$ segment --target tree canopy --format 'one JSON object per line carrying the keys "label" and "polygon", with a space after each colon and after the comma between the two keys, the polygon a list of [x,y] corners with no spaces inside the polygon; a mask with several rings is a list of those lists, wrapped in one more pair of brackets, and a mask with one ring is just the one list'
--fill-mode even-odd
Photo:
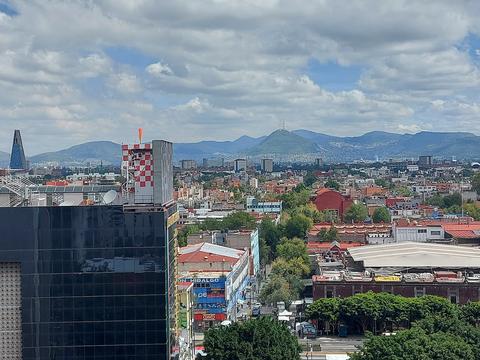
{"label": "tree canopy", "polygon": [[302,239],[305,238],[307,233],[313,225],[312,220],[306,216],[301,214],[297,214],[299,215],[294,215],[289,218],[286,222],[284,228],[284,232],[285,236],[289,238],[293,238],[297,237]]}
{"label": "tree canopy", "polygon": [[204,344],[207,355],[206,360],[299,360],[301,348],[296,337],[290,333],[289,329],[283,324],[269,317],[263,317],[256,319],[252,319],[245,322],[235,322],[228,326],[215,327],[208,330],[205,334]]}
{"label": "tree canopy", "polygon": [[366,206],[362,204],[352,204],[350,208],[344,213],[345,222],[362,222],[367,218],[368,214],[368,212]]}
{"label": "tree canopy", "polygon": [[480,196],[480,173],[476,173],[472,178],[471,180],[471,184],[472,190],[476,191],[478,195],[479,194]]}
{"label": "tree canopy", "polygon": [[437,332],[439,333],[428,334],[423,330],[419,328],[413,328],[413,329],[401,331],[393,336],[370,336],[366,341],[358,353],[351,354],[350,360],[377,360],[381,359],[398,360],[476,360],[472,346],[459,336]]}
{"label": "tree canopy", "polygon": [[336,181],[332,179],[328,179],[325,183],[324,186],[326,188],[333,189],[338,191],[340,188],[340,184]]}
{"label": "tree canopy", "polygon": [[328,229],[322,228],[319,232],[317,236],[320,241],[327,242],[332,242],[338,240],[338,232],[336,228],[332,226]]}
{"label": "tree canopy", "polygon": [[375,210],[373,214],[372,219],[374,223],[390,223],[391,219],[390,213],[387,207],[380,207],[376,209]]}

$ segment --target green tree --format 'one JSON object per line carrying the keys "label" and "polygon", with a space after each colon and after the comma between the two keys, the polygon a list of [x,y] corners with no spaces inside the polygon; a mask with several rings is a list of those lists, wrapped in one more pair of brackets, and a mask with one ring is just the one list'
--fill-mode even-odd
{"label": "green tree", "polygon": [[284,277],[278,274],[271,274],[266,284],[262,288],[259,298],[262,303],[271,304],[275,304],[278,302],[284,302],[288,307],[292,302],[298,295],[298,289],[295,289],[289,281]]}
{"label": "green tree", "polygon": [[340,318],[346,322],[356,327],[362,335],[368,329],[374,329],[376,320],[380,318],[380,313],[382,309],[379,302],[377,301],[376,294],[370,291],[371,292],[357,294],[353,296],[343,299],[339,306],[339,310]]}
{"label": "green tree", "polygon": [[250,214],[246,212],[241,211],[239,212],[235,212],[228,215],[223,219],[222,223],[223,229],[238,230],[242,228],[249,229],[256,229],[256,219]]}
{"label": "green tree", "polygon": [[281,238],[281,232],[279,228],[275,224],[272,220],[264,218],[260,224],[259,231],[259,237],[265,241],[266,245],[270,248],[271,252],[268,258],[269,260],[273,260],[273,255],[276,254],[276,248]]}
{"label": "green tree", "polygon": [[310,264],[309,258],[306,245],[304,241],[300,239],[296,238],[291,239],[283,238],[280,243],[277,247],[277,256],[278,256],[286,260],[301,259],[305,264]]}
{"label": "green tree", "polygon": [[344,217],[346,222],[362,222],[367,218],[368,214],[368,212],[366,206],[362,204],[352,204],[350,208],[346,211]]}
{"label": "green tree", "polygon": [[464,305],[460,308],[460,318],[465,321],[472,325],[476,326],[480,326],[480,301],[475,301],[477,302],[470,302]]}
{"label": "green tree", "polygon": [[480,208],[478,207],[473,203],[468,203],[464,204],[464,213],[472,217],[476,220],[480,220]]}
{"label": "green tree", "polygon": [[286,210],[291,209],[302,206],[307,205],[310,199],[310,190],[306,188],[302,185],[303,186],[298,186],[292,191],[288,193],[280,195],[280,199],[283,203],[283,208]]}
{"label": "green tree", "polygon": [[449,208],[453,206],[460,206],[461,208],[462,202],[462,198],[460,193],[453,193],[455,194],[448,195],[443,197],[444,208]]}
{"label": "green tree", "polygon": [[181,229],[179,230],[178,237],[178,242],[180,247],[186,246],[187,244],[187,240],[188,236],[193,234],[198,233],[202,230],[201,229],[198,225],[194,224],[190,225],[187,225]]}
{"label": "green tree", "polygon": [[373,214],[372,219],[374,223],[390,223],[391,219],[390,213],[387,207],[378,207],[380,208],[376,208]]}
{"label": "green tree", "polygon": [[322,228],[319,232],[317,236],[321,242],[332,242],[338,240],[338,232],[336,228],[332,226],[328,229]]}
{"label": "green tree", "polygon": [[400,186],[395,188],[395,193],[399,195],[400,196],[409,197],[413,195],[413,193],[411,189],[405,186]]}
{"label": "green tree", "polygon": [[388,181],[382,178],[378,178],[376,179],[375,180],[375,184],[378,186],[385,188],[389,188],[390,184]]}
{"label": "green tree", "polygon": [[440,195],[440,194],[436,194],[426,200],[427,204],[433,206],[440,208],[445,208],[443,196]]}
{"label": "green tree", "polygon": [[312,220],[304,215],[300,214],[298,215],[294,215],[287,220],[285,224],[284,232],[286,237],[291,238],[297,237],[302,239],[305,238],[307,233],[313,225]]}
{"label": "green tree", "polygon": [[339,319],[339,307],[341,300],[338,298],[322,298],[317,300],[308,307],[306,311],[306,315],[309,319],[318,321],[323,323],[324,326],[324,330],[329,331],[332,327],[335,333]]}
{"label": "green tree", "polygon": [[316,175],[312,172],[307,172],[307,173],[304,177],[304,185],[307,187],[311,187],[317,180],[317,179]]}
{"label": "green tree", "polygon": [[398,360],[476,360],[472,347],[465,340],[458,336],[442,333],[427,334],[425,331],[419,328],[416,328],[408,330],[402,331],[393,336],[369,336],[361,348],[359,352],[355,353],[350,356],[350,360],[377,360],[381,359]]}
{"label": "green tree", "polygon": [[288,259],[283,258],[279,256],[272,264],[272,268],[271,270],[272,274],[276,274],[281,276],[287,278],[291,275],[299,277],[304,277],[310,274],[311,270],[310,263],[304,259],[300,257]]}
{"label": "green tree", "polygon": [[310,203],[309,204],[300,206],[289,210],[289,213],[291,216],[296,215],[303,215],[311,219],[313,223],[315,223],[327,221],[327,217],[325,213],[318,211],[314,204]]}
{"label": "green tree", "polygon": [[324,187],[326,188],[333,189],[337,191],[339,191],[340,187],[340,184],[336,181],[332,179],[329,179],[325,182]]}
{"label": "green tree", "polygon": [[245,322],[237,322],[227,326],[220,326],[209,329],[205,334],[204,344],[207,355],[206,360],[300,360],[300,355],[301,348],[296,337],[290,333],[289,329],[283,324],[274,319],[267,317],[263,317],[256,319],[252,319]]}
{"label": "green tree", "polygon": [[480,173],[476,173],[472,178],[471,180],[471,184],[472,190],[476,191],[478,195],[479,194],[480,196]]}

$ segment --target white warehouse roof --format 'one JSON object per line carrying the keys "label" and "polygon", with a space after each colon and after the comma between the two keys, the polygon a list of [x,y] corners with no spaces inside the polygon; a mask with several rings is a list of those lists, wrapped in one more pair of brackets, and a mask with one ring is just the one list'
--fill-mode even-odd
{"label": "white warehouse roof", "polygon": [[363,262],[364,268],[396,267],[423,268],[480,268],[480,249],[476,248],[449,245],[425,243],[406,242],[396,244],[378,245],[372,245],[354,248],[349,249],[349,253],[355,262]]}

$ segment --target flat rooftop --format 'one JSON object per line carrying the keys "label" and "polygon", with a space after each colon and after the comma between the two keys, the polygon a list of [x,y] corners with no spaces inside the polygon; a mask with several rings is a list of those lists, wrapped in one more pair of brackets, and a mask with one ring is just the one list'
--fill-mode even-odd
{"label": "flat rooftop", "polygon": [[458,269],[473,268],[480,268],[480,249],[476,248],[438,244],[407,242],[402,243],[382,245],[373,245],[354,248],[349,249],[348,252],[354,261],[363,263],[364,268],[398,267],[409,268],[454,268]]}

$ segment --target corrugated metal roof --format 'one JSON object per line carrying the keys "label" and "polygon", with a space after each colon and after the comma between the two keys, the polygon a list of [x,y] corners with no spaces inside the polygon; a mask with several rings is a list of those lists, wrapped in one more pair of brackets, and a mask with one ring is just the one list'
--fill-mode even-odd
{"label": "corrugated metal roof", "polygon": [[364,268],[394,267],[429,268],[480,268],[480,249],[476,248],[448,245],[410,242],[382,245],[374,245],[359,247],[348,250],[354,261],[363,262]]}

